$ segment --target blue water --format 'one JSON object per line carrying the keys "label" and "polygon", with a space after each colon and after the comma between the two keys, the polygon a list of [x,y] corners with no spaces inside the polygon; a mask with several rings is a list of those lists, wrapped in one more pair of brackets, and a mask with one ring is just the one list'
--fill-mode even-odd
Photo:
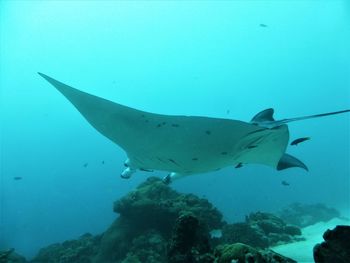
{"label": "blue water", "polygon": [[[141,171],[129,180],[123,180],[119,177],[126,155],[122,150],[93,129],[67,100],[36,73],[40,71],[74,87],[125,105],[152,112],[229,118],[248,121],[259,111],[270,107],[274,108],[278,119],[328,112],[350,108],[350,3],[345,1],[260,1],[194,2],[42,1],[0,1],[0,64],[1,110],[0,249],[14,247],[16,251],[30,258],[42,247],[52,243],[75,238],[86,232],[102,233],[116,217],[112,210],[112,203],[142,182],[149,174]],[[309,203],[321,202],[344,211],[350,207],[350,152],[350,113],[336,116],[290,123],[291,139],[310,136],[311,140],[287,150],[308,164],[309,173],[297,168],[279,172],[261,165],[251,165],[238,169],[230,167],[217,172],[193,176],[174,182],[173,187],[181,192],[191,192],[207,198],[223,212],[225,219],[231,222],[242,220],[247,213],[254,211],[275,211],[294,201]],[[282,180],[289,181],[290,187],[281,185]],[[152,173],[162,178],[164,173]]]}

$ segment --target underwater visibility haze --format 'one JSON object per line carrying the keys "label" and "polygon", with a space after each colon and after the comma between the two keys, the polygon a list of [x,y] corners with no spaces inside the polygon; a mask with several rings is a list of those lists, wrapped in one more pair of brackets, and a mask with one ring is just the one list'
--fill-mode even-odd
{"label": "underwater visibility haze", "polygon": [[[11,248],[30,259],[43,247],[53,243],[76,238],[87,232],[98,234],[104,231],[116,217],[112,207],[114,201],[125,195],[150,176],[162,177],[168,183],[177,176],[191,174],[171,183],[170,187],[182,193],[192,193],[207,199],[222,212],[226,222],[240,222],[247,214],[258,211],[276,212],[294,202],[305,204],[322,203],[340,210],[343,217],[350,217],[350,112],[350,50],[350,4],[346,1],[244,1],[168,1],[64,1],[1,1],[0,6],[0,79],[1,91],[0,250]],[[294,121],[294,117],[345,111],[340,114]],[[71,101],[80,113],[50,85],[39,76],[37,71]],[[81,114],[98,130],[112,141],[107,140],[84,120]],[[141,170],[126,181],[119,176],[128,177],[137,170]],[[148,129],[146,117],[150,117],[152,129]],[[215,151],[219,157],[212,157]]]}

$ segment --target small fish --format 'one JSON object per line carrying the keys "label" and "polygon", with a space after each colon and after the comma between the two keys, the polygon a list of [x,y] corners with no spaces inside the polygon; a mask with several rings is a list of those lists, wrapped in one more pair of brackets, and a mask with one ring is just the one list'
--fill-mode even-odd
{"label": "small fish", "polygon": [[285,186],[289,186],[290,184],[286,181],[282,181],[281,184]]}
{"label": "small fish", "polygon": [[259,26],[262,27],[268,27],[266,24],[260,23]]}
{"label": "small fish", "polygon": [[244,165],[242,163],[238,163],[235,167],[236,168],[240,168]]}
{"label": "small fish", "polygon": [[22,180],[23,178],[19,176],[17,176],[12,178],[15,180]]}
{"label": "small fish", "polygon": [[225,112],[228,114],[230,114],[230,110],[229,109]]}
{"label": "small fish", "polygon": [[83,166],[85,169],[88,165],[88,163],[85,163]]}
{"label": "small fish", "polygon": [[310,137],[304,137],[296,139],[289,144],[291,145],[296,145],[296,146],[300,143],[305,141],[310,140]]}
{"label": "small fish", "polygon": [[105,164],[105,161],[100,162],[103,164]]}

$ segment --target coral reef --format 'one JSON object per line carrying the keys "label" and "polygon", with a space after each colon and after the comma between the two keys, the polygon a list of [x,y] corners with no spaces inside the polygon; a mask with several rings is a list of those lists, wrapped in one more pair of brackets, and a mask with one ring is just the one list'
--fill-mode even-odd
{"label": "coral reef", "polygon": [[199,220],[192,213],[180,215],[175,223],[173,233],[168,245],[168,262],[171,263],[194,262],[203,263],[208,262],[213,262],[213,258],[210,254],[211,250],[209,242],[210,236],[207,227]]}
{"label": "coral reef", "polygon": [[13,248],[11,249],[0,251],[0,263],[24,263],[26,262],[25,258],[16,253],[14,249]]}
{"label": "coral reef", "polygon": [[286,224],[283,220],[276,216],[272,214],[268,213],[256,212],[258,213],[253,213],[246,217],[245,223],[228,224],[224,227],[222,232],[223,234],[222,238],[224,243],[243,243],[255,247],[262,248],[266,248],[274,245],[302,240],[301,236],[301,231],[298,227]]}
{"label": "coral reef", "polygon": [[278,216],[285,221],[291,224],[301,227],[305,227],[317,223],[321,221],[326,222],[334,218],[340,216],[340,212],[333,208],[330,208],[323,204],[307,204],[293,203],[285,208],[278,212]]}
{"label": "coral reef", "polygon": [[324,233],[323,237],[325,242],[316,245],[313,251],[314,259],[316,263],[326,263],[331,262],[344,263],[348,263],[350,260],[350,226],[344,226],[338,225],[332,230],[328,230]]}
{"label": "coral reef", "polygon": [[127,194],[127,195],[114,203],[114,211],[120,214],[120,216],[107,231],[103,234],[101,242],[100,250],[96,258],[96,262],[114,262],[125,257],[129,251],[130,246],[135,238],[150,230],[157,231],[166,241],[170,238],[172,234],[173,227],[177,219],[183,215],[190,213],[195,216],[203,227],[209,230],[222,227],[224,223],[222,220],[222,214],[205,199],[202,199],[192,194],[180,194],[163,183],[161,179],[154,177],[150,177],[143,183],[138,186],[137,189]]}
{"label": "coral reef", "polygon": [[[95,236],[86,234],[76,240],[67,241],[49,246],[40,250],[38,254],[31,262],[36,263],[101,263],[159,263],[163,262],[174,263],[186,262],[191,263],[250,262],[295,262],[268,250],[260,250],[278,242],[292,242],[300,232],[299,228],[288,225],[282,220],[274,215],[260,212],[248,215],[244,223],[228,224],[223,221],[221,213],[206,200],[191,194],[180,194],[163,183],[160,178],[150,177],[133,191],[114,203],[114,211],[120,215],[103,234]],[[222,229],[222,238],[210,236],[211,230]],[[240,242],[246,244],[231,244]]]}
{"label": "coral reef", "polygon": [[46,262],[55,263],[88,263],[92,262],[92,257],[97,253],[99,246],[100,236],[93,236],[89,233],[82,235],[79,239],[75,240],[66,241],[60,244],[53,244],[45,248],[41,249],[35,258],[30,262],[35,263],[48,263]]}
{"label": "coral reef", "polygon": [[215,255],[216,259],[215,263],[245,263],[250,262],[255,263],[296,263],[296,261],[278,254],[270,250],[258,250],[250,246],[240,243],[236,243],[234,244],[227,244],[218,246],[215,251]]}

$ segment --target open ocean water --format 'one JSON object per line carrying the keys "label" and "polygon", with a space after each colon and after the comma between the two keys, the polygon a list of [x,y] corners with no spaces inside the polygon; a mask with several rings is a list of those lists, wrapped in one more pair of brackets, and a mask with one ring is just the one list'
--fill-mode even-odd
{"label": "open ocean water", "polygon": [[[75,238],[87,232],[94,234],[101,233],[112,223],[116,216],[112,209],[112,203],[133,189],[151,175],[140,171],[127,181],[120,178],[126,156],[123,150],[97,132],[63,96],[36,73],[42,72],[76,88],[130,107],[155,113],[177,115],[195,115],[249,121],[258,111],[274,107],[276,119],[280,119],[350,109],[350,1],[324,1],[0,1],[0,85],[1,91],[0,250],[11,248],[30,259],[43,247],[53,243]],[[296,168],[278,172],[270,167],[254,164],[237,169],[231,166],[216,172],[190,176],[174,182],[171,186],[181,192],[196,194],[209,200],[221,211],[228,222],[242,221],[247,213],[258,211],[274,212],[291,203],[322,203],[340,210],[344,217],[350,217],[350,113],[290,123],[290,138],[310,137],[311,139],[297,146],[289,146],[287,151],[303,161],[309,168],[309,172]],[[163,178],[166,172],[155,172],[151,174]]]}

